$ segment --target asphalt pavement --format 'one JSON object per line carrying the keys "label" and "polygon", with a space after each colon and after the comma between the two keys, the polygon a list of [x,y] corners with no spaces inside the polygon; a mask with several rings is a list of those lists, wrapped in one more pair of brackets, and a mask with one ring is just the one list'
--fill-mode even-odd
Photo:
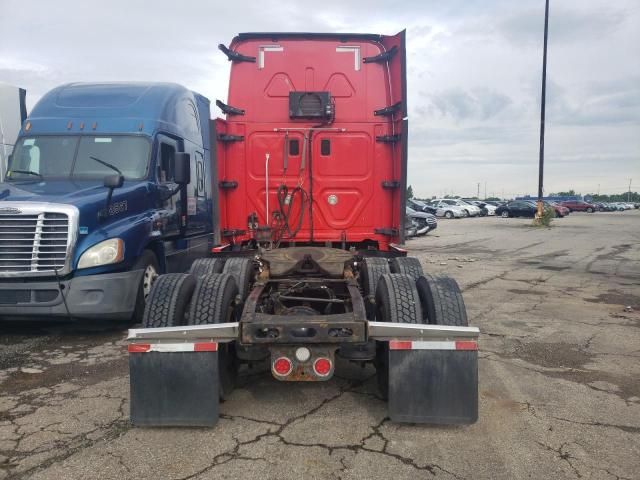
{"label": "asphalt pavement", "polygon": [[291,384],[275,381],[265,366],[243,371],[238,387],[221,406],[221,420],[215,428],[133,428],[128,421],[128,372],[124,325],[94,324],[0,324],[0,479],[260,479],[453,479],[548,479],[552,478],[631,479],[640,478],[640,210],[614,213],[576,214],[555,221],[553,228],[532,228],[526,219],[478,218],[442,221],[434,234],[407,242],[410,252],[420,258],[426,272],[452,274],[462,286],[471,324],[480,327],[480,419],[475,425],[452,427],[392,424],[377,389],[374,368],[340,362],[336,376],[328,382]]}

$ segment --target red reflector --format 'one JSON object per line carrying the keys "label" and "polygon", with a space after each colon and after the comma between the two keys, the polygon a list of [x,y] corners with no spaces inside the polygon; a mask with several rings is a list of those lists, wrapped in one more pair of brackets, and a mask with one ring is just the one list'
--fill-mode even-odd
{"label": "red reflector", "polygon": [[131,353],[142,353],[147,352],[150,350],[151,346],[150,344],[129,344],[128,347],[128,352]]}
{"label": "red reflector", "polygon": [[212,253],[219,253],[227,249],[230,245],[231,244],[224,244],[222,245],[213,247],[211,250]]}
{"label": "red reflector", "polygon": [[389,348],[392,350],[411,350],[412,348],[412,343],[411,341],[407,341],[391,340],[389,343]]}
{"label": "red reflector", "polygon": [[195,343],[194,346],[194,351],[197,352],[216,352],[217,350],[218,344],[215,342],[207,342],[205,343]]}
{"label": "red reflector", "polygon": [[476,341],[457,341],[455,342],[456,350],[476,350],[478,349]]}
{"label": "red reflector", "polygon": [[326,358],[320,358],[315,361],[313,365],[315,373],[320,376],[326,376],[330,373],[332,365],[330,360]]}
{"label": "red reflector", "polygon": [[280,357],[274,361],[273,365],[273,369],[275,373],[279,375],[284,376],[288,375],[292,370],[292,362],[288,358],[284,357]]}

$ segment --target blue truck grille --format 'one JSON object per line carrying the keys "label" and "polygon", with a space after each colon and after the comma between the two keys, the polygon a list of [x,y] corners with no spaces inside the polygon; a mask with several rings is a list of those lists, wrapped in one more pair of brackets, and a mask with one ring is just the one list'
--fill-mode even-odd
{"label": "blue truck grille", "polygon": [[65,265],[69,236],[69,219],[66,213],[43,212],[35,214],[0,214],[0,272],[50,272],[63,269]]}

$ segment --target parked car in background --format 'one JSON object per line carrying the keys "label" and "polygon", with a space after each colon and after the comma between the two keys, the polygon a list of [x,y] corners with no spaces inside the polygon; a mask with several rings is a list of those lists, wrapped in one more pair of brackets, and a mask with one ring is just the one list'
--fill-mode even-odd
{"label": "parked car in background", "polygon": [[536,209],[536,204],[525,201],[511,201],[501,206],[496,209],[496,215],[504,218],[515,217],[527,217],[531,218],[535,217]]}
{"label": "parked car in background", "polygon": [[417,211],[408,206],[407,205],[406,210],[407,215],[411,220],[411,222],[417,227],[416,235],[426,235],[428,232],[437,228],[437,221],[435,216],[429,213]]}
{"label": "parked car in background", "polygon": [[475,217],[476,216],[481,216],[481,208],[474,204],[468,201],[467,201],[459,199],[457,201],[459,206],[460,206],[467,212],[467,216]]}
{"label": "parked car in background", "polygon": [[479,216],[480,212],[480,209],[474,205],[469,204],[458,199],[433,199],[429,204],[437,208],[444,208],[454,212],[454,208],[459,212],[461,217]]}
{"label": "parked car in background", "polygon": [[440,200],[433,200],[426,205],[434,211],[432,213],[438,217],[453,218],[461,218],[467,216],[466,211],[457,204],[456,200],[450,199],[442,199]]}
{"label": "parked car in background", "polygon": [[[556,202],[550,201],[545,201],[543,202],[545,206],[546,207],[550,208],[555,211],[555,215],[557,218],[561,218],[566,216],[570,214],[570,210],[566,207],[563,206]],[[537,208],[537,207],[533,201],[535,207]]]}
{"label": "parked car in background", "polygon": [[560,202],[561,205],[567,208],[571,211],[574,211],[591,213],[596,212],[597,208],[594,204],[583,201],[577,200],[568,201]]}
{"label": "parked car in background", "polygon": [[486,215],[490,216],[494,216],[497,207],[494,205],[487,202],[477,201],[472,202],[482,210],[486,210]]}
{"label": "parked car in background", "polygon": [[414,199],[407,200],[407,205],[413,209],[419,212],[424,212],[429,213],[435,215],[437,209],[422,201]]}

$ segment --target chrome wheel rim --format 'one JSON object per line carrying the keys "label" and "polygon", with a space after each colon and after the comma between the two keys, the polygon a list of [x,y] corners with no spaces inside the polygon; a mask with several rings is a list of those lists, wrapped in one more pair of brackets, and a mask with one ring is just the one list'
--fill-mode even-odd
{"label": "chrome wheel rim", "polygon": [[153,265],[148,265],[145,270],[143,276],[142,283],[143,281],[143,293],[145,302],[149,294],[152,286],[155,280],[158,276],[158,273]]}

